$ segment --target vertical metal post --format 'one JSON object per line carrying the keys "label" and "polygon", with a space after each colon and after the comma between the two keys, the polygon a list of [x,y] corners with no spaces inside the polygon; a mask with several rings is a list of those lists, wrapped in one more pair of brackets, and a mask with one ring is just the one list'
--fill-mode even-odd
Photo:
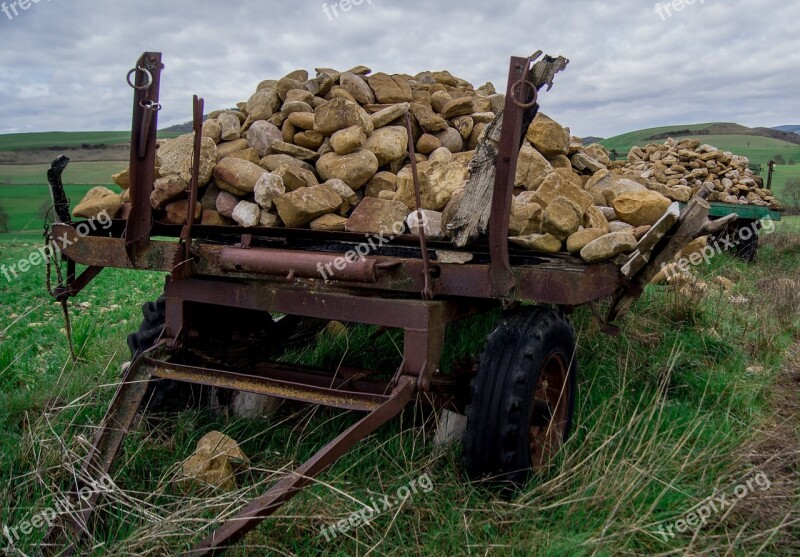
{"label": "vertical metal post", "polygon": [[531,83],[531,90],[526,90],[526,82],[529,59],[520,57],[511,57],[509,76],[503,115],[502,130],[499,147],[489,224],[490,270],[493,294],[498,297],[507,297],[515,285],[514,275],[509,262],[508,243],[509,220],[513,194],[513,185],[516,169],[517,158],[521,145],[523,121],[523,114],[527,107],[515,100],[515,93],[523,99],[536,98],[536,90]]}
{"label": "vertical metal post", "polygon": [[[126,242],[125,246],[130,260],[135,265],[136,251],[146,246],[149,242],[152,225],[152,208],[150,204],[150,198],[153,188],[156,153],[157,125],[159,104],[160,78],[163,67],[161,60],[161,53],[147,52],[142,55],[134,69],[129,74],[129,83],[134,89],[134,94],[129,172],[131,187],[131,210],[125,233]],[[135,75],[135,81],[131,81],[131,75]]]}

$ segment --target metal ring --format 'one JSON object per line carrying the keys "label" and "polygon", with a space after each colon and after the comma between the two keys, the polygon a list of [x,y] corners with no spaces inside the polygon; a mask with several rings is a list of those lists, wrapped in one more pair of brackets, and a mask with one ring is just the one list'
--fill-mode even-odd
{"label": "metal ring", "polygon": [[158,103],[151,100],[143,100],[138,103],[143,109],[149,110],[160,111],[162,108],[162,104]]}
{"label": "metal ring", "polygon": [[[511,99],[514,104],[519,107],[525,109],[532,107],[537,101],[537,89],[533,83],[523,78],[514,83],[511,88]],[[529,86],[533,93],[533,98],[529,103],[524,103],[518,100],[516,90],[521,88],[522,85]]]}
{"label": "metal ring", "polygon": [[[127,82],[129,85],[131,87],[138,90],[144,90],[150,87],[153,81],[152,73],[147,69],[141,66],[136,67],[138,68],[131,69],[128,73],[126,77]],[[141,71],[145,73],[147,79],[146,83],[140,86],[136,86],[131,80],[132,75],[136,73],[137,71]]]}

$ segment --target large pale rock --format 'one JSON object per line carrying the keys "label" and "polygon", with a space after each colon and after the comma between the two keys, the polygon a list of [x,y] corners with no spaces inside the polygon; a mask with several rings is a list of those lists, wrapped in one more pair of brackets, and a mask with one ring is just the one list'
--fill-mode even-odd
{"label": "large pale rock", "polygon": [[601,229],[591,228],[580,230],[569,236],[566,243],[567,249],[570,253],[578,253],[587,245],[593,241],[605,235],[607,233]]}
{"label": "large pale rock", "polygon": [[474,105],[472,97],[458,97],[448,102],[442,109],[442,117],[448,120],[464,115],[471,115],[474,111]]}
{"label": "large pale rock", "polygon": [[[217,163],[217,148],[212,138],[204,137],[201,140],[201,145],[198,172],[198,187],[202,187],[208,184],[211,179],[214,169]],[[185,158],[181,166],[180,177],[187,184],[191,183],[193,156],[191,151],[189,155]]]}
{"label": "large pale rock", "polygon": [[581,249],[580,254],[583,259],[588,262],[596,262],[606,260],[620,254],[632,252],[637,247],[637,242],[632,232],[626,231],[620,232],[613,232],[603,236],[591,242]]}
{"label": "large pale rock", "polygon": [[303,188],[275,197],[273,201],[282,220],[287,227],[301,227],[307,225],[313,220],[325,214],[333,212],[341,206],[342,199],[331,186],[321,185]]}
{"label": "large pale rock", "polygon": [[130,182],[129,169],[127,168],[122,171],[113,175],[112,176],[112,181],[122,189],[127,191],[131,186]]}
{"label": "large pale rock", "polygon": [[[440,211],[444,209],[454,192],[463,186],[468,177],[469,164],[472,158],[473,152],[454,154],[448,162],[426,161],[417,165],[422,208],[436,211]],[[397,174],[397,189],[394,199],[402,202],[410,209],[416,208],[412,169],[408,165]]]}
{"label": "large pale rock", "polygon": [[247,140],[243,138],[234,141],[218,143],[217,148],[217,159],[218,161],[235,153],[249,148],[249,144]]}
{"label": "large pale rock", "polygon": [[390,162],[404,158],[408,153],[408,134],[406,128],[398,126],[388,126],[375,130],[365,141],[364,148],[372,152],[377,158],[379,166],[383,166]]}
{"label": "large pale rock", "polygon": [[363,146],[366,141],[366,136],[361,126],[352,126],[335,132],[331,137],[330,142],[331,146],[338,155],[347,155],[357,150]]}
{"label": "large pale rock", "polygon": [[161,176],[176,175],[180,175],[186,161],[191,159],[194,142],[194,134],[190,133],[171,139],[158,141],[158,147],[156,154],[157,159],[156,164],[159,170]]}
{"label": "large pale rock", "polygon": [[603,211],[598,207],[593,205],[588,207],[584,213],[583,222],[584,228],[601,230],[604,234],[609,232],[609,223]]}
{"label": "large pale rock", "polygon": [[340,215],[346,216],[350,209],[358,204],[359,200],[358,194],[340,179],[333,178],[325,182],[325,184],[333,189],[343,200],[342,204],[337,210]]}
{"label": "large pale rock", "polygon": [[449,125],[445,119],[438,115],[427,105],[415,102],[410,104],[409,109],[412,114],[424,131],[431,134],[447,129]]}
{"label": "large pale rock", "polygon": [[542,231],[551,234],[561,240],[565,240],[571,235],[577,232],[582,222],[583,212],[577,204],[570,200],[561,196],[557,196],[544,210],[542,221]]}
{"label": "large pale rock", "polygon": [[259,90],[250,97],[247,102],[246,107],[249,122],[254,122],[260,120],[265,120],[269,118],[277,111],[281,104],[275,86]]}
{"label": "large pale rock", "polygon": [[316,161],[319,157],[318,153],[309,149],[298,146],[281,140],[282,141],[273,141],[271,145],[271,150],[272,154],[283,154],[306,161]]}
{"label": "large pale rock", "polygon": [[202,129],[202,136],[211,138],[216,145],[222,141],[221,137],[222,133],[221,127],[216,118],[211,118],[206,120],[203,124]]}
{"label": "large pale rock", "polygon": [[322,179],[327,181],[332,178],[338,178],[355,190],[362,188],[377,171],[379,167],[378,159],[371,151],[362,148],[346,155],[339,155],[334,152],[321,156],[317,162],[317,172]]}
{"label": "large pale rock", "polygon": [[89,190],[79,204],[77,204],[73,210],[73,216],[80,218],[91,219],[104,212],[108,215],[113,218],[123,205],[122,200],[120,195],[105,187],[99,186]]}
{"label": "large pale rock", "polygon": [[257,182],[254,188],[254,197],[257,204],[264,210],[269,210],[272,208],[274,199],[279,196],[284,194],[286,191],[283,181],[280,175],[272,173],[264,173]]}
{"label": "large pale rock", "polygon": [[463,140],[459,132],[455,129],[449,126],[448,128],[435,134],[434,134],[440,141],[443,147],[447,148],[452,153],[457,153],[462,151],[464,146]]}
{"label": "large pale rock", "polygon": [[397,175],[386,171],[376,173],[371,179],[366,186],[364,195],[367,197],[379,197],[380,192],[384,191],[395,192],[397,188]]}
{"label": "large pale rock", "polygon": [[256,203],[249,202],[244,200],[239,202],[232,212],[231,218],[242,227],[251,227],[259,225],[261,209]]}
{"label": "large pale rock", "polygon": [[554,169],[545,157],[535,149],[528,142],[524,142],[520,150],[517,163],[514,186],[519,187],[523,187],[529,190],[536,190],[544,180],[547,175],[551,173]]}
{"label": "large pale rock", "polygon": [[247,132],[247,139],[250,146],[256,150],[260,158],[270,154],[272,143],[276,141],[283,141],[283,134],[276,126],[266,121],[256,121],[250,127]]}
{"label": "large pale rock", "polygon": [[[186,222],[189,211],[189,199],[181,199],[183,200],[173,201],[165,206],[166,216],[166,222],[173,224],[185,224]],[[196,204],[194,219],[200,219],[202,212],[202,207],[198,201]]]}
{"label": "large pale rock", "polygon": [[437,211],[433,211],[425,209],[421,209],[422,217],[420,218],[417,211],[413,211],[407,216],[406,221],[410,234],[417,235],[424,234],[425,238],[431,240],[439,240],[445,237],[442,225],[442,213]]}
{"label": "large pale rock", "polygon": [[412,91],[407,80],[400,76],[394,76],[383,73],[377,73],[367,77],[368,84],[374,92],[378,103],[385,104],[390,104],[406,102],[411,102],[413,99]]}
{"label": "large pale rock", "polygon": [[172,175],[157,179],[154,184],[154,187],[150,197],[151,205],[153,209],[160,210],[164,209],[167,204],[181,197],[185,197],[187,192],[188,184],[178,176]]}
{"label": "large pale rock", "polygon": [[314,173],[302,167],[288,164],[281,164],[275,169],[274,173],[280,177],[286,189],[290,191],[309,186],[317,185],[319,181]]}
{"label": "large pale rock", "polygon": [[222,190],[216,197],[216,209],[222,216],[230,218],[232,215],[233,211],[240,201],[240,199],[231,193]]}
{"label": "large pale rock", "polygon": [[348,220],[346,226],[346,231],[359,233],[384,234],[392,236],[405,232],[405,220],[409,212],[408,208],[402,202],[367,197],[357,206]]}
{"label": "large pale rock", "polygon": [[309,225],[311,230],[324,231],[345,231],[345,226],[347,219],[339,215],[334,214],[326,214],[311,221]]}
{"label": "large pale rock", "polygon": [[191,483],[195,482],[205,486],[209,486],[224,490],[234,490],[236,486],[235,474],[245,470],[249,467],[250,461],[235,441],[227,435],[217,431],[212,431],[201,438],[194,453],[182,463],[183,482]]}
{"label": "large pale rock", "polygon": [[570,138],[570,134],[558,123],[542,113],[540,111],[531,123],[526,134],[526,139],[542,154],[548,158],[554,157],[558,155],[567,155],[569,150]]}
{"label": "large pale rock", "polygon": [[419,138],[415,147],[418,154],[428,155],[442,146],[441,141],[436,137],[428,133],[424,133]]}
{"label": "large pale rock", "polygon": [[372,133],[374,127],[371,119],[364,109],[354,102],[343,99],[334,99],[326,104],[318,106],[314,111],[314,130],[319,132],[326,136],[330,136],[337,131],[353,126],[360,126],[366,134]]}
{"label": "large pale rock", "polygon": [[274,172],[277,168],[283,164],[293,165],[298,166],[312,172],[314,171],[314,166],[306,162],[294,158],[288,155],[279,154],[264,156],[258,164],[268,171]]}
{"label": "large pale rock", "polygon": [[610,182],[603,182],[603,185],[596,185],[589,191],[601,191],[605,199],[608,206],[613,206],[613,202],[615,198],[624,193],[635,192],[645,192],[649,190],[640,184],[629,179],[621,178],[616,178]]}
{"label": "large pale rock", "polygon": [[509,237],[509,242],[514,245],[522,248],[544,253],[556,253],[560,251],[562,246],[562,241],[558,238],[548,233],[543,234],[532,234],[525,236]]}
{"label": "large pale rock", "polygon": [[656,192],[646,190],[644,191],[634,191],[621,194],[613,200],[612,206],[619,217],[621,221],[628,223],[635,227],[646,225],[653,225],[664,215],[671,203],[669,199]]}
{"label": "large pale rock", "polygon": [[253,163],[240,159],[228,157],[218,162],[213,172],[214,177],[232,186],[238,190],[244,192],[253,192],[255,186],[259,179],[265,172],[264,168]]}
{"label": "large pale rock", "polygon": [[372,90],[365,80],[361,77],[349,72],[343,72],[340,76],[340,84],[359,104],[371,104],[375,103],[376,99]]}
{"label": "large pale rock", "polygon": [[512,206],[509,222],[509,236],[526,236],[535,233],[541,233],[543,209],[538,203],[532,202],[523,202],[515,200]]}
{"label": "large pale rock", "polygon": [[241,134],[241,122],[236,116],[228,112],[226,112],[219,115],[217,119],[221,127],[221,138],[225,141],[232,141],[240,138]]}
{"label": "large pale rock", "polygon": [[410,109],[410,103],[404,103],[406,102],[392,105],[381,110],[375,113],[370,116],[372,120],[374,128],[377,129],[386,125],[404,115]]}
{"label": "large pale rock", "polygon": [[468,115],[464,115],[453,118],[451,121],[452,127],[459,132],[464,142],[467,142],[474,128],[474,121],[472,117]]}

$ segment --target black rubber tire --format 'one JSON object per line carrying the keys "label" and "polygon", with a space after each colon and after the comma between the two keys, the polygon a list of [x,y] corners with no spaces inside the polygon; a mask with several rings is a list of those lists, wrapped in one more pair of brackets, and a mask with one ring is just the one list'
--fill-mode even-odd
{"label": "black rubber tire", "polygon": [[[753,229],[752,225],[748,222],[746,226],[741,226],[736,229],[736,238],[738,238],[739,242],[736,247],[736,257],[746,262],[755,263],[757,259],[758,248],[759,244],[759,233]],[[742,229],[747,227],[750,231],[750,235],[746,240],[742,236]]]}
{"label": "black rubber tire", "polygon": [[[141,405],[149,412],[175,412],[183,410],[195,402],[200,402],[203,397],[204,391],[201,387],[171,380],[160,379],[152,381]],[[142,307],[143,319],[138,330],[128,336],[127,341],[133,361],[141,353],[155,345],[162,333],[166,322],[166,299],[163,295],[154,302],[146,302]]]}
{"label": "black rubber tire", "polygon": [[[519,486],[526,482],[534,469],[542,470],[569,435],[574,411],[577,382],[577,364],[575,358],[575,335],[569,319],[559,310],[538,306],[522,308],[507,316],[488,338],[480,360],[478,372],[471,385],[471,401],[466,410],[467,424],[463,440],[463,465],[469,479],[503,487]],[[535,427],[548,424],[554,412],[559,420],[554,429],[546,429],[548,435],[553,435],[549,450],[538,450],[539,460],[535,462],[536,448],[531,444],[538,437],[532,433]],[[537,390],[545,389],[545,383],[540,381],[542,375],[553,378],[553,367],[560,367],[559,378],[545,391],[556,401],[554,409],[547,399],[536,398]]]}

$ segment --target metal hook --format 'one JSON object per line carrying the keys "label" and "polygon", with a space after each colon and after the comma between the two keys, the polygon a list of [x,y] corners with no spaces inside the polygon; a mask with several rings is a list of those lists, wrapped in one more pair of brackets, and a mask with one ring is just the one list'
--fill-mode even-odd
{"label": "metal hook", "polygon": [[[131,69],[128,73],[126,77],[127,82],[132,89],[143,90],[148,89],[153,82],[153,78],[151,73],[148,69],[141,66],[137,66],[137,68]],[[142,85],[138,86],[133,82],[132,83],[131,78],[137,71],[141,71],[145,73],[146,79],[146,83]]]}
{"label": "metal hook", "polygon": [[143,100],[139,102],[140,106],[146,110],[160,111],[162,108],[162,104],[158,103],[151,100]]}

